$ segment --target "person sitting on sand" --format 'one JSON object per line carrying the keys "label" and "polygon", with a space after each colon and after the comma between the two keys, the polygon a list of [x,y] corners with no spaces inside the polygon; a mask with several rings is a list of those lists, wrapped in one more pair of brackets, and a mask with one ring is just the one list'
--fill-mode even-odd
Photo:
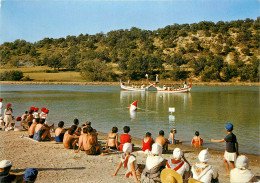
{"label": "person sitting on sand", "polygon": [[257,178],[254,175],[248,168],[248,158],[246,156],[242,155],[240,157],[239,155],[236,161],[236,168],[232,169],[230,172],[230,181],[231,183],[246,182],[258,182]]}
{"label": "person sitting on sand", "polygon": [[141,178],[141,182],[160,182],[160,177],[161,171],[165,168],[167,160],[166,160],[161,156],[162,152],[162,148],[163,149],[161,145],[156,143],[152,145],[151,155],[150,155],[147,157],[144,170],[142,172]]}
{"label": "person sitting on sand", "polygon": [[162,154],[163,153],[167,153],[168,149],[168,144],[170,143],[168,139],[164,137],[164,131],[162,130],[159,131],[159,136],[155,139],[155,143],[156,143],[160,144],[163,148]]}
{"label": "person sitting on sand", "polygon": [[38,107],[34,108],[34,110],[33,114],[32,114],[34,119],[33,120],[34,123],[36,119],[41,117],[40,116],[40,115],[38,111],[40,109]]}
{"label": "person sitting on sand", "polygon": [[[189,163],[184,156],[184,154],[180,148],[175,148],[173,152],[173,159],[168,160],[166,164],[166,168],[170,168],[177,172],[178,173],[183,177],[185,175],[184,179],[188,179],[189,177],[190,164]],[[186,172],[186,176],[185,174]],[[184,160],[181,160],[182,159]]]}
{"label": "person sitting on sand", "polygon": [[36,125],[34,133],[33,139],[37,141],[48,141],[52,140],[50,133],[50,128],[48,126],[44,125],[44,120],[40,120],[38,124]]}
{"label": "person sitting on sand", "polygon": [[154,141],[151,136],[151,134],[152,133],[148,132],[146,133],[146,137],[143,138],[143,146],[142,151],[148,153],[150,150],[151,152],[152,146],[152,145],[154,142]]}
{"label": "person sitting on sand", "polygon": [[204,150],[203,150],[199,153],[198,158],[200,162],[201,163],[196,163],[196,164],[192,166],[191,170],[193,179],[194,179],[201,182],[206,183],[211,183],[212,179],[217,179],[218,175],[214,168],[211,165],[207,164],[208,159],[209,161],[210,155],[207,149],[206,149]]}
{"label": "person sitting on sand", "polygon": [[23,115],[22,116],[22,121],[25,121],[26,120],[28,115],[28,111],[25,111]]}
{"label": "person sitting on sand", "polygon": [[123,129],[124,133],[120,135],[120,147],[119,145],[120,151],[123,151],[123,147],[125,143],[131,143],[131,135],[127,134],[130,132],[130,127],[128,126],[124,126]]}
{"label": "person sitting on sand", "polygon": [[238,144],[236,136],[232,133],[233,129],[233,125],[231,123],[227,123],[225,126],[225,129],[228,135],[223,139],[219,140],[211,139],[211,142],[218,142],[216,143],[226,142],[226,149],[224,155],[223,161],[226,169],[226,175],[228,175],[230,174],[230,170],[228,162],[229,162],[232,169],[235,168],[234,162],[235,162],[237,156],[239,155],[238,150]]}
{"label": "person sitting on sand", "polygon": [[23,180],[23,175],[17,175],[11,172],[10,171],[12,166],[12,162],[9,160],[2,160],[0,163],[0,182],[3,183],[20,182]]}
{"label": "person sitting on sand", "polygon": [[43,112],[47,109],[44,107],[42,107],[40,115],[40,118],[44,119],[45,117],[45,112]]}
{"label": "person sitting on sand", "polygon": [[63,142],[64,134],[66,132],[64,128],[63,130],[64,122],[62,121],[61,120],[58,124],[58,128],[56,128],[55,133],[55,141],[58,142]]}
{"label": "person sitting on sand", "polygon": [[14,131],[22,131],[23,129],[23,127],[21,123],[21,118],[19,115],[17,118],[16,116],[16,121],[14,127]]}
{"label": "person sitting on sand", "polygon": [[179,140],[177,140],[175,138],[175,134],[178,132],[176,131],[178,130],[174,129],[170,131],[169,139],[168,139],[171,145],[172,144],[178,144],[183,142]]}
{"label": "person sitting on sand", "polygon": [[118,148],[118,136],[117,131],[118,133],[118,129],[117,127],[113,127],[112,130],[113,131],[109,133],[107,139],[107,141],[105,147],[113,150],[117,150]]}
{"label": "person sitting on sand", "polygon": [[82,134],[81,133],[81,127],[79,125],[79,121],[76,117],[73,122],[75,123],[73,124],[77,126],[77,128],[74,133],[78,135]]}
{"label": "person sitting on sand", "polygon": [[201,147],[203,142],[203,139],[199,137],[199,132],[197,131],[196,130],[195,135],[192,140],[191,142],[191,146],[197,147]]}
{"label": "person sitting on sand", "polygon": [[34,183],[36,179],[38,174],[38,170],[37,170],[34,168],[29,168],[25,170],[22,183]]}
{"label": "person sitting on sand", "polygon": [[123,146],[123,150],[124,154],[123,154],[119,163],[115,171],[111,176],[116,176],[117,173],[122,166],[124,167],[122,168],[127,168],[128,171],[127,172],[125,175],[128,179],[130,177],[128,176],[133,176],[134,179],[136,183],[140,183],[139,182],[137,178],[137,174],[139,173],[138,166],[136,162],[136,160],[135,156],[131,154],[132,150],[132,144],[130,143],[125,143]]}
{"label": "person sitting on sand", "polygon": [[0,127],[4,128],[3,127],[5,126],[3,118],[1,114],[0,115]]}
{"label": "person sitting on sand", "polygon": [[41,118],[38,118],[34,121],[36,122],[33,122],[28,131],[29,137],[29,138],[33,138],[35,129],[37,124],[39,123],[40,119]]}
{"label": "person sitting on sand", "polygon": [[63,141],[64,148],[69,149],[75,149],[77,148],[76,145],[79,139],[79,136],[75,135],[74,133],[76,129],[72,127],[75,125],[71,125],[73,126],[66,132],[65,132],[64,136]]}
{"label": "person sitting on sand", "polygon": [[29,110],[28,115],[26,121],[28,125],[28,131],[33,122],[33,114],[32,116],[33,112],[32,110]]}

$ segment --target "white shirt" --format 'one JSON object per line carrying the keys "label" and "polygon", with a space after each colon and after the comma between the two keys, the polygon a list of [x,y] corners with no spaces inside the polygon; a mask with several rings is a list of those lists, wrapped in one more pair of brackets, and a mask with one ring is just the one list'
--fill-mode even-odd
{"label": "white shirt", "polygon": [[1,115],[3,105],[1,101],[0,104],[0,113]]}
{"label": "white shirt", "polygon": [[156,166],[164,160],[161,156],[157,156],[149,155],[146,160],[146,168],[149,170]]}
{"label": "white shirt", "polygon": [[39,113],[38,112],[34,112],[33,115],[34,118],[39,118]]}
{"label": "white shirt", "polygon": [[[214,168],[210,165],[200,163],[196,163],[195,166],[194,166],[193,165],[191,170],[193,174],[193,178],[204,183],[210,183],[213,177],[215,179],[217,177],[217,173]],[[204,169],[203,170],[200,174],[197,173],[195,169],[197,169],[194,167],[200,168]]]}
{"label": "white shirt", "polygon": [[[131,168],[131,163],[134,162],[135,171],[137,169],[137,165],[135,160],[137,159],[133,156],[131,154],[130,157],[128,159],[127,165],[128,171],[132,171]],[[121,162],[124,164],[126,157],[125,159],[121,158]]]}
{"label": "white shirt", "polygon": [[244,170],[242,169],[235,168],[231,170],[230,173],[230,182],[233,183],[245,183],[250,181],[254,176],[254,175],[251,171],[247,169]]}

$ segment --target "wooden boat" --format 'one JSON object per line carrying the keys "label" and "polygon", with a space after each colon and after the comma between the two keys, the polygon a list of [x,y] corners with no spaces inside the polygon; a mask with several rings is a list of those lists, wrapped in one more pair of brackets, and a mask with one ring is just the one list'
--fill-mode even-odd
{"label": "wooden boat", "polygon": [[190,92],[191,90],[192,84],[192,80],[190,84],[191,85],[186,85],[185,83],[183,88],[174,89],[176,88],[168,87],[164,86],[164,87],[157,86],[155,83],[154,86],[157,90],[157,92],[173,93],[181,93]]}

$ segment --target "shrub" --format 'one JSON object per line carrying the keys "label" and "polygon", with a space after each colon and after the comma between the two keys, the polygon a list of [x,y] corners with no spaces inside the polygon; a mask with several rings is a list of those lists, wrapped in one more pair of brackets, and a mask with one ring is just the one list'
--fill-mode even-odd
{"label": "shrub", "polygon": [[10,71],[5,71],[2,73],[0,73],[0,79],[3,81],[20,81],[23,77],[23,72],[19,70],[14,70]]}

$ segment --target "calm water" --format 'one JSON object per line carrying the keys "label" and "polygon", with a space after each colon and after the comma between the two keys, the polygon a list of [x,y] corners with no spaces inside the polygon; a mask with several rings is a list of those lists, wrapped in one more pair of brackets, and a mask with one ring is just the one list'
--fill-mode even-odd
{"label": "calm water", "polygon": [[[164,130],[167,137],[171,128],[177,128],[176,139],[184,140],[184,144],[189,145],[195,131],[198,130],[205,143],[204,147],[224,150],[225,143],[220,144],[210,143],[210,138],[221,139],[227,136],[224,127],[225,123],[230,122],[234,124],[234,134],[236,134],[240,147],[240,152],[260,155],[259,126],[259,121],[260,117],[259,108],[259,87],[216,86],[193,86],[191,93],[172,94],[152,92],[134,92],[120,91],[120,86],[86,86],[48,85],[1,85],[1,97],[4,98],[4,105],[10,102],[14,111],[14,116],[22,115],[25,110],[32,106],[39,107],[47,107],[50,111],[49,115],[50,119],[56,123],[62,119],[67,125],[71,125],[74,118],[78,118],[82,124],[87,120],[92,121],[93,127],[102,132],[110,132],[111,127],[116,126],[119,128],[119,133],[122,133],[123,126],[127,125],[131,127],[131,135],[135,137],[143,137],[147,131],[151,132],[153,137],[157,136],[159,130]],[[138,99],[138,112],[129,115],[128,105]],[[175,113],[171,115],[168,111],[168,107],[175,107]]]}

